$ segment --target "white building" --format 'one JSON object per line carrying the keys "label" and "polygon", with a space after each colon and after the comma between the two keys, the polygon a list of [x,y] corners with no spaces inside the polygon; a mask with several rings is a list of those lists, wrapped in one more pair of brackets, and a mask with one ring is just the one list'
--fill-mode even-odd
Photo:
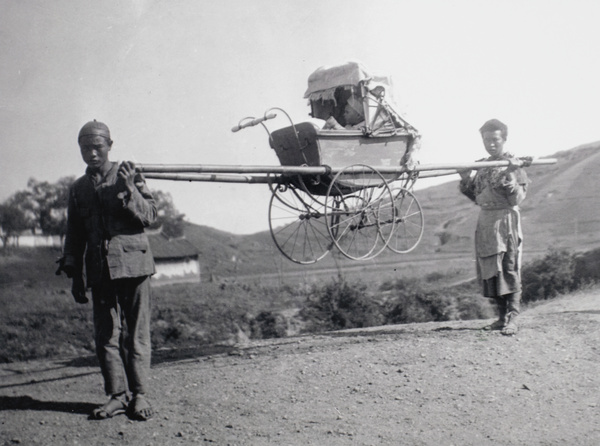
{"label": "white building", "polygon": [[156,266],[156,273],[153,277],[153,284],[156,285],[191,282],[199,283],[201,280],[201,274],[198,249],[185,238],[170,239],[161,233],[148,235]]}

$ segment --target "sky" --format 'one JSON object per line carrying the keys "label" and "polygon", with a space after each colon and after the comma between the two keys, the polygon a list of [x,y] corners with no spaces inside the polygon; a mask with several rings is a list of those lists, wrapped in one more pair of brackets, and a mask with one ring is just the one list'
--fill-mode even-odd
{"label": "sky", "polygon": [[[470,162],[486,155],[477,130],[487,119],[498,118],[510,126],[506,149],[523,156],[546,156],[600,139],[600,55],[597,32],[600,15],[600,2],[593,0],[451,0],[219,0],[101,0],[0,0],[0,202],[27,186],[28,179],[53,182],[65,176],[80,176],[86,170],[77,146],[77,133],[83,124],[95,118],[109,125],[114,143],[110,156],[113,161],[129,160],[140,163],[279,165],[277,158],[269,146],[267,133],[259,126],[234,133],[230,130],[244,117],[261,116],[272,107],[282,107],[297,124],[308,118],[309,108],[304,96],[308,76],[321,66],[360,60],[368,70],[393,76],[394,98],[400,112],[423,134],[420,163]],[[249,234],[268,229],[269,187],[258,185],[147,180],[150,188],[171,193],[176,208],[191,222],[238,234]],[[269,129],[289,125],[280,114]],[[428,186],[425,178],[417,185]]]}

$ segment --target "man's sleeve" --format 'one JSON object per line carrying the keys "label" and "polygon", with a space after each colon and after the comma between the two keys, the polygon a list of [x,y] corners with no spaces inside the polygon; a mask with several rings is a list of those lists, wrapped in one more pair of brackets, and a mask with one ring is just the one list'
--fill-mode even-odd
{"label": "man's sleeve", "polygon": [[83,259],[86,243],[85,229],[81,215],[75,199],[74,188],[72,187],[69,192],[67,223],[67,229],[65,237],[65,242],[63,251],[64,263],[64,270],[71,269],[73,275],[81,275],[83,270]]}
{"label": "man's sleeve", "polygon": [[157,215],[157,210],[156,203],[142,175],[138,174],[135,179],[135,185],[136,187],[128,197],[123,197],[123,206],[130,212],[134,219],[138,220],[145,228],[156,221]]}

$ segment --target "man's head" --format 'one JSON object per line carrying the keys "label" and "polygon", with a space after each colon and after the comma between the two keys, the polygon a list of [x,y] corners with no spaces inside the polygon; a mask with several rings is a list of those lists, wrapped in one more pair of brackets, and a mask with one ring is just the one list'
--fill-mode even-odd
{"label": "man's head", "polygon": [[113,142],[110,137],[110,132],[108,127],[103,123],[94,120],[87,123],[82,127],[79,133],[78,140],[83,160],[91,169],[98,169],[108,161],[108,154],[111,149]]}
{"label": "man's head", "polygon": [[363,108],[361,102],[355,98],[351,96],[348,100],[347,104],[344,111],[344,118],[346,125],[352,126],[358,124],[364,120]]}
{"label": "man's head", "polygon": [[102,136],[106,138],[112,144],[110,137],[110,131],[106,124],[93,120],[94,121],[87,122],[80,130],[78,137],[78,141],[80,141],[82,137],[87,136]]}
{"label": "man's head", "polygon": [[504,152],[503,146],[506,141],[508,132],[507,125],[496,119],[492,119],[485,122],[483,126],[479,129],[486,151],[493,157],[500,157]]}

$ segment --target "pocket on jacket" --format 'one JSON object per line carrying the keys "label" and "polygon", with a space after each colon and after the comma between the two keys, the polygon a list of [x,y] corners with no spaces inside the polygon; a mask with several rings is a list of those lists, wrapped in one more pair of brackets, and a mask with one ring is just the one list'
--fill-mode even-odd
{"label": "pocket on jacket", "polygon": [[122,235],[116,236],[110,241],[107,258],[111,279],[138,277],[150,275],[155,272],[154,262],[147,236],[143,234]]}

